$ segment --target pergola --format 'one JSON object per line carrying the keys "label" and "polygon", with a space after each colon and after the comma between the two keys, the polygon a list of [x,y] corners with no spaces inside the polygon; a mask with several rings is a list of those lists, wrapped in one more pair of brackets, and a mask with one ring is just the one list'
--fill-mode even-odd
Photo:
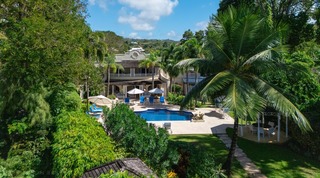
{"label": "pergola", "polygon": [[[260,141],[260,136],[261,138],[260,134],[259,129],[260,131],[260,124],[264,125],[265,121],[264,117],[267,116],[277,116],[278,120],[277,119],[278,124],[276,125],[278,125],[277,136],[277,142],[280,142],[280,136],[281,132],[280,134],[281,126],[280,128],[281,124],[280,122],[281,120],[281,114],[278,112],[262,112],[261,117],[262,115],[262,124],[260,120],[260,116],[259,114],[258,118],[257,137],[259,143]],[[285,116],[286,120],[286,139],[288,136],[288,118],[289,117]],[[241,136],[243,136],[243,130],[241,125]]]}

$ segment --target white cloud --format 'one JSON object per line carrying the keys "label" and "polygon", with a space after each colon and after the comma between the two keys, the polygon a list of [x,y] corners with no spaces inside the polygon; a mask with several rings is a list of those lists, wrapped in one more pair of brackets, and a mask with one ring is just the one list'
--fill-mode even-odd
{"label": "white cloud", "polygon": [[201,21],[197,23],[196,24],[197,30],[205,30],[206,29],[208,25],[208,21]]}
{"label": "white cloud", "polygon": [[[121,13],[118,19],[120,23],[129,23],[134,30],[139,30],[150,31],[154,29],[154,23],[160,20],[161,16],[165,16],[169,15],[173,12],[173,8],[178,5],[178,0],[118,0],[119,2],[125,6],[125,8],[122,8]],[[127,10],[130,9],[129,11]]]}
{"label": "white cloud", "polygon": [[101,9],[106,10],[107,10],[107,2],[109,1],[105,0],[89,0],[88,3],[89,1],[89,5],[96,5],[97,4]]}
{"label": "white cloud", "polygon": [[149,31],[148,36],[153,36],[153,34],[154,33],[150,32]]}
{"label": "white cloud", "polygon": [[166,36],[171,37],[175,37],[176,36],[176,32],[172,30],[166,34],[168,35]]}
{"label": "white cloud", "polygon": [[130,38],[137,39],[141,39],[141,37],[137,34],[139,33],[133,32],[129,34],[128,37]]}

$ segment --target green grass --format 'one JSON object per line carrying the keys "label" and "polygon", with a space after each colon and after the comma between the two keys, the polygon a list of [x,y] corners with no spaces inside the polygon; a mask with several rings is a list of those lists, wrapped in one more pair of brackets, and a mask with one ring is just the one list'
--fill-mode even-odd
{"label": "green grass", "polygon": [[[288,149],[285,145],[272,144],[264,143],[258,143],[241,138],[238,138],[238,145],[247,155],[259,168],[263,174],[270,178],[305,178],[320,178],[320,162],[305,157]],[[230,136],[232,132],[232,128],[226,130]]]}
{"label": "green grass", "polygon": [[[228,151],[223,143],[216,136],[212,135],[171,135],[170,138],[171,141],[183,143],[192,145],[196,149],[201,149],[214,154],[215,156],[214,158],[217,165],[222,164],[223,164],[227,156],[228,152]],[[244,171],[239,163],[240,162],[235,161],[233,165],[233,177],[248,177],[245,175],[247,175],[245,171]]]}

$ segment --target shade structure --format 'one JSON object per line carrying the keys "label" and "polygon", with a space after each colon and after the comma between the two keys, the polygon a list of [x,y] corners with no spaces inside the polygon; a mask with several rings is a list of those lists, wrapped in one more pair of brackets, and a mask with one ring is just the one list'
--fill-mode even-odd
{"label": "shade structure", "polygon": [[149,91],[149,92],[153,94],[160,94],[164,93],[164,91],[158,88],[155,88]]}
{"label": "shade structure", "polygon": [[137,88],[135,88],[127,92],[129,94],[140,94],[144,93],[144,91]]}
{"label": "shade structure", "polygon": [[89,101],[96,104],[97,105],[102,106],[106,106],[110,104],[112,104],[112,100],[111,100],[108,98],[102,95],[97,95],[99,96],[92,96],[88,98]]}

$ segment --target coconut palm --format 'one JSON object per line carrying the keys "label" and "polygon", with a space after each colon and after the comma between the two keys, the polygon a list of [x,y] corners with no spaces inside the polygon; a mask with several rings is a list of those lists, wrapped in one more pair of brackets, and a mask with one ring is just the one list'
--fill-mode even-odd
{"label": "coconut palm", "polygon": [[194,86],[181,103],[181,108],[185,107],[190,100],[200,94],[212,95],[217,93],[221,93],[225,96],[224,103],[224,107],[228,107],[234,114],[234,132],[232,137],[232,141],[227,159],[223,166],[228,176],[231,176],[231,167],[238,135],[238,119],[248,117],[253,118],[257,118],[260,112],[264,110],[267,105],[271,106],[283,114],[289,116],[300,128],[304,132],[312,130],[307,120],[301,112],[281,93],[263,79],[261,75],[264,71],[271,70],[276,70],[276,67],[280,60],[276,58],[283,48],[280,44],[282,31],[281,29],[272,29],[267,24],[265,19],[263,19],[258,15],[253,13],[246,7],[235,8],[231,6],[225,12],[213,17],[213,20],[209,26],[206,38],[206,48],[211,52],[206,59],[187,59],[180,62],[176,65],[183,67],[184,66],[197,65],[208,74],[206,78]]}
{"label": "coconut palm", "polygon": [[139,63],[139,67],[142,67],[151,68],[152,72],[152,88],[154,88],[154,80],[155,70],[155,66],[159,66],[160,64],[160,60],[159,60],[156,52],[151,52],[147,58],[143,60]]}
{"label": "coconut palm", "polygon": [[103,62],[103,66],[107,68],[107,96],[109,95],[110,81],[110,77],[111,69],[113,73],[116,73],[117,69],[118,70],[124,71],[124,69],[122,65],[118,63],[117,64],[115,59],[116,59],[114,54],[107,54]]}
{"label": "coconut palm", "polygon": [[178,61],[174,57],[175,47],[176,46],[172,44],[167,48],[165,48],[162,52],[162,58],[160,64],[161,62],[161,68],[167,73],[168,73],[170,79],[169,86],[169,91],[172,92],[172,87],[173,79],[178,76],[180,72],[179,73],[179,68],[175,67]]}

